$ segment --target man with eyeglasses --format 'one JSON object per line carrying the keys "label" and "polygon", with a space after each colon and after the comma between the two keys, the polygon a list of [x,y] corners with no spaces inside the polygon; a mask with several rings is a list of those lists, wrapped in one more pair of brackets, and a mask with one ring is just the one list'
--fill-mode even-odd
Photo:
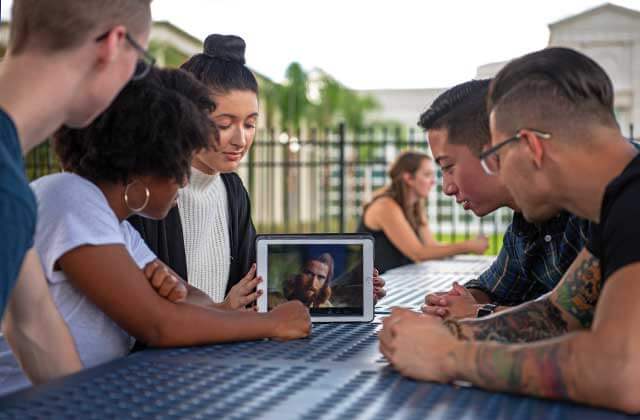
{"label": "man with eyeglasses", "polygon": [[12,10],[8,50],[0,65],[0,235],[4,243],[0,246],[0,314],[3,332],[22,368],[33,383],[39,383],[80,370],[82,366],[72,338],[50,296],[39,258],[33,247],[33,239],[36,228],[36,201],[25,176],[23,156],[43,141],[62,125],[82,127],[87,125],[108,106],[124,85],[132,78],[143,77],[154,62],[141,45],[147,45],[151,21],[149,0],[82,0],[82,7],[74,0],[14,0]]}
{"label": "man with eyeglasses", "polygon": [[[640,413],[640,336],[636,333],[640,320],[640,248],[637,244],[640,233],[640,156],[636,148],[622,136],[614,115],[612,83],[602,68],[594,61],[582,54],[568,48],[550,48],[523,56],[509,63],[493,80],[489,94],[490,124],[493,148],[480,155],[488,171],[497,175],[507,187],[527,220],[538,221],[564,209],[593,222],[588,242],[552,293],[540,299],[480,320],[440,321],[434,317],[398,310],[385,320],[380,336],[382,352],[401,373],[417,379],[445,382],[464,380],[482,388],[548,398],[570,400],[619,410],[629,413]],[[532,305],[545,305],[547,311],[538,318],[556,326],[554,332],[532,343],[499,343],[499,337],[476,338],[475,332],[489,324],[501,325],[504,330],[518,331],[521,314]]]}
{"label": "man with eyeglasses", "polygon": [[[490,79],[469,81],[455,86],[441,94],[421,116],[418,125],[426,131],[435,163],[442,169],[442,189],[444,193],[455,198],[459,204],[479,217],[485,216],[503,206],[514,210],[513,220],[504,233],[502,248],[497,257],[488,269],[464,285],[454,284],[451,291],[426,295],[422,310],[426,313],[442,317],[464,318],[485,316],[537,298],[553,289],[586,243],[590,222],[563,211],[541,223],[531,223],[525,220],[509,191],[498,177],[485,173],[478,156],[491,145],[486,100]],[[536,312],[532,310],[529,320],[536,318]],[[526,326],[528,319],[522,319],[521,326]],[[538,332],[529,330],[534,334],[531,339],[538,336]],[[496,334],[488,329],[485,334]]]}

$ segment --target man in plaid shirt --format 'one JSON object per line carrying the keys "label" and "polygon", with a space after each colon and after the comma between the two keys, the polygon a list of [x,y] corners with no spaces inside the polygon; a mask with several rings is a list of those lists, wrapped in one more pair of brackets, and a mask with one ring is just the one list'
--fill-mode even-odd
{"label": "man in plaid shirt", "polygon": [[566,212],[561,212],[553,218],[541,224],[530,223],[525,220],[505,186],[500,183],[499,179],[485,174],[478,157],[481,151],[490,144],[489,120],[485,102],[490,80],[471,80],[456,86],[441,94],[420,117],[419,125],[427,132],[434,159],[443,172],[443,190],[447,195],[454,196],[459,204],[481,217],[501,207],[507,206],[514,210],[514,217],[504,236],[503,246],[493,265],[476,279],[470,281],[464,287],[456,283],[449,292],[426,295],[423,312],[440,316],[460,318],[486,315],[504,308],[535,299],[552,290],[587,242],[589,222]]}

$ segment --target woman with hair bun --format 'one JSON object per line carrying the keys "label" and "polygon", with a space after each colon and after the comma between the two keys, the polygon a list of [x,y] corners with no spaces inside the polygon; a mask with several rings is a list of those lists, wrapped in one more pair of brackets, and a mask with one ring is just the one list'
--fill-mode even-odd
{"label": "woman with hair bun", "polygon": [[[235,172],[254,141],[259,114],[258,83],[253,73],[245,64],[245,41],[238,36],[213,34],[206,38],[203,52],[192,57],[180,66],[209,88],[211,98],[217,107],[209,116],[219,131],[219,140],[213,147],[196,154],[192,162],[192,172],[189,184],[181,190],[177,200],[178,206],[161,222],[136,217],[130,220],[154,252],[168,265],[191,284],[204,291],[216,302],[222,302],[231,309],[239,309],[254,304],[259,295],[254,289],[261,279],[255,277],[255,229],[251,217],[251,205],[249,195],[240,178]],[[384,297],[383,280],[374,278],[376,297]]]}

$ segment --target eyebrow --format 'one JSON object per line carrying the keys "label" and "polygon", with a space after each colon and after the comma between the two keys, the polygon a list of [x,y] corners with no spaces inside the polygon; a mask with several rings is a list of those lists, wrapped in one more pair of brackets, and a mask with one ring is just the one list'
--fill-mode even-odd
{"label": "eyebrow", "polygon": [[[237,118],[237,115],[233,114],[226,113],[224,114],[220,114],[213,117],[216,118],[225,117],[230,118]],[[247,116],[246,118],[257,117],[259,116],[258,111]]]}

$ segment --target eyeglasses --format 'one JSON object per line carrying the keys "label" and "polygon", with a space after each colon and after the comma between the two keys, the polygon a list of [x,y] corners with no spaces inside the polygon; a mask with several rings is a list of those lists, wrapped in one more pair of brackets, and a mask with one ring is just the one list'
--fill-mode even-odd
{"label": "eyeglasses", "polygon": [[[125,33],[125,38],[130,45],[136,50],[140,57],[136,63],[136,67],[130,80],[139,80],[144,78],[155,64],[156,60],[151,53],[141,46],[129,33]],[[95,41],[100,42],[108,37],[110,31],[107,32],[96,38]]]}
{"label": "eyeglasses", "polygon": [[[522,129],[520,129],[517,134],[499,143],[480,154],[481,166],[488,175],[497,175],[500,169],[500,158],[498,152],[501,148],[510,143],[520,140],[522,137]],[[532,132],[537,136],[543,139],[549,139],[552,134],[533,129],[525,129]]]}

